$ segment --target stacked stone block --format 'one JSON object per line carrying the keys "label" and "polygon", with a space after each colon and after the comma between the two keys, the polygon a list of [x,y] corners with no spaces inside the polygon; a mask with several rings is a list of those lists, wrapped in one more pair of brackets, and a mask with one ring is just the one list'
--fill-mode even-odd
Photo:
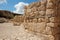
{"label": "stacked stone block", "polygon": [[[48,18],[48,22],[46,22],[46,34],[49,35],[54,36],[52,37],[53,39],[51,40],[55,40],[55,36],[54,38],[55,33],[53,33],[57,31],[53,31],[55,26],[55,16],[57,12],[56,6],[57,7],[55,2],[54,1],[56,0],[52,1],[54,0],[47,0],[46,9],[46,14],[45,19],[47,17]],[[57,23],[56,22],[56,24],[57,24]]]}
{"label": "stacked stone block", "polygon": [[33,23],[34,21],[35,23],[40,22],[45,20],[44,17],[45,19],[46,9],[46,0],[44,3],[40,2],[36,2],[29,5],[30,6],[25,7],[25,16],[27,18],[25,18],[27,22],[28,19],[29,23],[31,19]]}
{"label": "stacked stone block", "polygon": [[[35,2],[25,7],[25,14],[22,16],[16,16],[14,19],[14,23],[16,26],[15,22],[19,23],[20,26],[20,23],[23,23],[25,28],[28,32],[30,32],[39,36],[41,36],[41,35],[45,37],[45,39],[43,40],[60,40],[60,30],[59,32],[60,28],[60,0],[55,1],[57,0],[41,0],[41,2]],[[18,20],[17,21],[17,19],[18,19]]]}
{"label": "stacked stone block", "polygon": [[55,20],[58,25],[55,29],[56,33],[54,36],[55,36],[56,40],[60,40],[60,30],[59,32],[60,28],[60,0],[57,0],[57,12],[56,19]]}
{"label": "stacked stone block", "polygon": [[18,26],[22,23],[24,22],[24,16],[22,15],[18,15],[20,16],[15,16],[13,20],[12,18],[11,21],[12,21],[14,26]]}
{"label": "stacked stone block", "polygon": [[60,1],[59,0],[55,1],[57,0],[41,0],[41,2],[37,2],[33,3],[28,6],[25,7],[25,16],[24,14],[25,18],[25,24],[24,24],[26,29],[30,32],[34,33],[38,35],[38,34],[42,34],[47,36],[48,40],[60,40],[60,30],[59,32],[60,28],[60,22],[59,24],[60,20],[60,17],[59,19],[60,15],[60,2],[59,4]]}

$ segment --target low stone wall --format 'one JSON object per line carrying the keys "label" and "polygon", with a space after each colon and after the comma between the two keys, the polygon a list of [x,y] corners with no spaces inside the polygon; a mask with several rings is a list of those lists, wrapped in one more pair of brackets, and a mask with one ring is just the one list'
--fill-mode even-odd
{"label": "low stone wall", "polygon": [[13,20],[12,18],[11,20],[13,23],[13,25],[18,26],[22,23],[24,22],[24,17],[21,15],[17,16],[15,16]]}

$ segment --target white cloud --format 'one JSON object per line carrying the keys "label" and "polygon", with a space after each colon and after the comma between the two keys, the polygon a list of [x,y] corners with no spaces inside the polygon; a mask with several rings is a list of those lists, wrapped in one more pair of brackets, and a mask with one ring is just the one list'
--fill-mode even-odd
{"label": "white cloud", "polygon": [[29,3],[20,2],[14,6],[16,9],[17,10],[13,11],[14,13],[23,14],[24,12],[24,6],[27,6],[28,4]]}
{"label": "white cloud", "polygon": [[5,0],[0,0],[0,4],[8,2]]}

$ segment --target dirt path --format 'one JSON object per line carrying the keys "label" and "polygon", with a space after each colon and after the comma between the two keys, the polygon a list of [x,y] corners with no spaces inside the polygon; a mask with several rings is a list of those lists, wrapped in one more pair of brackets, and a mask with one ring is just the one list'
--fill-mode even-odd
{"label": "dirt path", "polygon": [[31,34],[26,32],[23,25],[19,26],[13,26],[12,23],[4,23],[0,24],[0,40],[6,39],[4,40],[46,40],[44,39],[42,38],[44,37],[40,37],[40,38],[35,35]]}

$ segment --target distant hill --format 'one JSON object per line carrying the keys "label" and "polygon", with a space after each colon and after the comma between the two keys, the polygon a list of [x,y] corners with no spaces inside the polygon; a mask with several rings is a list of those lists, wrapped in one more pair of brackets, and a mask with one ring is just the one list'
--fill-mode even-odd
{"label": "distant hill", "polygon": [[14,13],[6,10],[0,10],[0,17],[3,17],[9,19],[14,18],[14,16],[19,15],[23,15],[21,14]]}

